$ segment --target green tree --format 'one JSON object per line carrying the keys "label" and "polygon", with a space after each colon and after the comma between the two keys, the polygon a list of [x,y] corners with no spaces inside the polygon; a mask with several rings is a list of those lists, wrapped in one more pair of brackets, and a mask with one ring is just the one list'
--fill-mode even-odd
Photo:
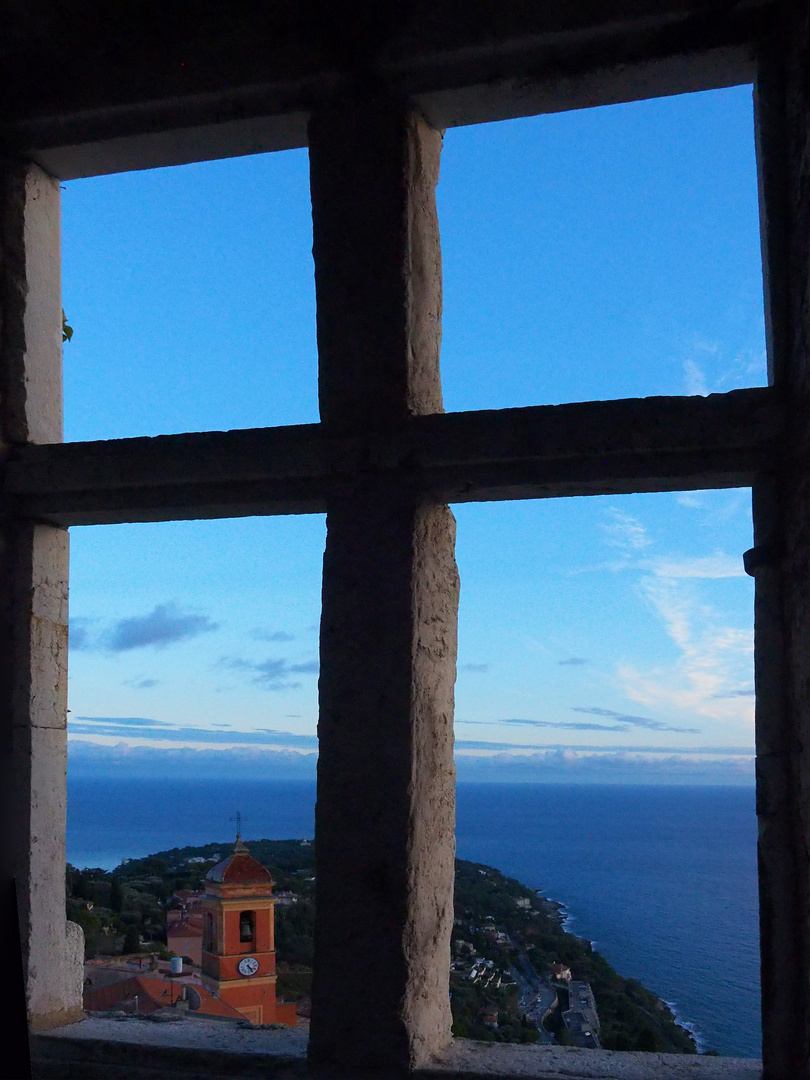
{"label": "green tree", "polygon": [[113,877],[111,885],[110,898],[109,906],[114,913],[120,914],[123,909],[123,903],[124,899],[122,886],[120,881],[117,877]]}
{"label": "green tree", "polygon": [[656,1033],[650,1027],[646,1027],[641,1030],[636,1041],[635,1050],[643,1052],[654,1052],[658,1050],[658,1041],[656,1037]]}
{"label": "green tree", "polygon": [[127,927],[124,939],[123,950],[125,954],[140,952],[140,939],[138,925],[132,924]]}
{"label": "green tree", "polygon": [[86,904],[81,901],[72,898],[67,901],[67,908],[66,913],[69,920],[78,924],[84,932],[85,952],[85,959],[91,959],[96,955],[102,928],[101,919],[87,908]]}

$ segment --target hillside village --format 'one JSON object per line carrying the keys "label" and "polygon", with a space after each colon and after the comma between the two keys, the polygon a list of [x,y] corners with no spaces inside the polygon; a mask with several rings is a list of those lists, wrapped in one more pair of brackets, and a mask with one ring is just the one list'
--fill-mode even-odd
{"label": "hillside village", "polygon": [[[677,1023],[668,1007],[637,981],[622,978],[588,942],[565,931],[559,905],[490,867],[459,860],[456,865],[455,902],[450,983],[454,1034],[484,1041],[533,1042],[624,1050],[696,1053],[693,1037]],[[85,928],[85,1008],[92,1011],[213,1018],[248,1023],[246,1017],[207,990],[201,975],[205,875],[228,853],[228,845],[210,844],[166,851],[123,863],[113,871],[67,868],[67,915]],[[314,923],[314,847],[308,840],[250,842],[250,855],[271,871],[275,901],[276,990],[280,1009],[294,1008],[299,1026],[308,1024]]]}

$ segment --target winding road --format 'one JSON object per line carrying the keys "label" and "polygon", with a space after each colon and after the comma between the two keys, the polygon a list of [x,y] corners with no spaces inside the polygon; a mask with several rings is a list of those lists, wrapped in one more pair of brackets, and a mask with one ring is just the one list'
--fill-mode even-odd
{"label": "winding road", "polygon": [[[542,1021],[547,1012],[554,1006],[557,996],[553,987],[539,976],[524,952],[518,948],[517,963],[520,969],[515,965],[510,966],[510,972],[518,987],[518,1003],[520,1008],[536,1026],[540,1035],[539,1042],[552,1045],[557,1040],[542,1026]],[[517,948],[517,943],[513,942]]]}

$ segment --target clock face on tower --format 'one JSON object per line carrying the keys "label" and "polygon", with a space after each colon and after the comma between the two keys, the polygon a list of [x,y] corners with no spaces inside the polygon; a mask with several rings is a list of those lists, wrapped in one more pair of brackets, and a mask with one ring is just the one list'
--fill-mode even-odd
{"label": "clock face on tower", "polygon": [[256,958],[248,956],[243,958],[238,965],[238,969],[241,974],[245,976],[252,976],[259,970],[259,963]]}

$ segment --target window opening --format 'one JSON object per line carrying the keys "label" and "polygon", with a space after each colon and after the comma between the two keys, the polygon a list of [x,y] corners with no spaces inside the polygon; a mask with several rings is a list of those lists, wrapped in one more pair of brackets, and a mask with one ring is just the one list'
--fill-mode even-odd
{"label": "window opening", "polygon": [[255,914],[251,911],[244,911],[240,913],[239,927],[240,929],[240,942],[244,943],[253,941],[255,934]]}
{"label": "window opening", "polygon": [[767,383],[751,87],[732,88],[447,130],[437,195],[442,236],[444,292],[442,366],[445,405],[448,410],[488,409],[653,395],[705,394]]}
{"label": "window opening", "polygon": [[[238,811],[248,851],[269,868],[272,881],[260,879],[261,910],[250,901],[234,913],[226,937],[247,947],[259,966],[278,961],[277,1001],[306,1001],[310,986],[319,614],[325,519],[313,517],[260,518],[95,527],[71,530],[72,571],[67,855],[69,916],[85,929],[86,959],[95,971],[148,970],[155,956],[159,975],[167,978],[172,954],[184,961],[182,976],[192,986],[201,978],[202,950],[216,951],[218,929],[213,915],[205,911],[206,875],[232,852]],[[272,931],[268,896],[278,906],[275,940]]]}
{"label": "window opening", "polygon": [[[473,671],[475,665],[474,662],[470,670],[471,671]],[[188,427],[188,425],[187,423],[183,426],[184,428]],[[645,1048],[640,1048],[640,1047],[636,1049],[647,1049]],[[268,421],[266,420],[263,422],[267,423]],[[74,322],[76,322],[76,320],[71,320]],[[489,1023],[487,1020],[485,1023]],[[80,632],[80,637],[82,636]],[[72,316],[71,317],[72,319]],[[86,630],[86,627],[85,628]]]}
{"label": "window opening", "polygon": [[[596,958],[559,933],[559,911],[572,934],[595,940],[595,948],[621,976],[637,981],[669,1004],[679,1022],[695,1033],[698,1050],[754,1058],[761,1054],[754,777],[752,635],[753,584],[741,564],[751,533],[750,491],[741,489],[454,507],[458,522],[457,556],[462,583],[456,696],[457,852],[461,865],[454,934],[452,979],[456,1032],[478,1038],[549,1040],[535,1022],[578,981],[592,984],[601,1021],[600,1046],[621,1050],[685,1048],[687,1037],[667,1023],[646,1025],[640,989],[617,981]],[[572,1021],[568,1027],[559,1006],[547,1021],[557,1041],[593,1046]],[[529,1034],[517,1020],[526,1008],[534,1022]],[[521,883],[518,889],[489,868]]]}
{"label": "window opening", "polygon": [[64,352],[65,438],[81,440],[306,423],[318,421],[312,233],[307,157],[305,149],[67,182],[62,191],[64,309],[74,333]]}

